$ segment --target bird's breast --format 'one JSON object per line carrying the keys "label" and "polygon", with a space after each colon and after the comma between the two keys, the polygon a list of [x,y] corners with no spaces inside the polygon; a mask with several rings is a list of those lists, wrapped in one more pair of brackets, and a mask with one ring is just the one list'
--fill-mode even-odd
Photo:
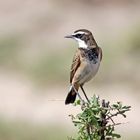
{"label": "bird's breast", "polygon": [[87,75],[88,73],[91,77],[92,79],[93,75],[94,77],[97,72],[99,68],[100,63],[99,59],[96,59],[92,61],[88,60],[87,61],[87,66],[86,66],[88,70],[88,71]]}
{"label": "bird's breast", "polygon": [[87,60],[83,61],[84,68],[81,73],[82,73],[82,77],[80,81],[80,83],[84,83],[89,81],[90,80],[95,76],[98,71],[100,64],[100,62],[98,58],[96,63],[95,63],[89,60]]}
{"label": "bird's breast", "polygon": [[98,51],[94,49],[86,50],[88,49],[81,49],[80,67],[78,69],[75,74],[73,82],[74,80],[74,82],[77,81],[80,83],[78,84],[84,84],[84,83],[89,81],[90,80],[95,76],[98,71],[100,64],[100,53],[98,53]]}

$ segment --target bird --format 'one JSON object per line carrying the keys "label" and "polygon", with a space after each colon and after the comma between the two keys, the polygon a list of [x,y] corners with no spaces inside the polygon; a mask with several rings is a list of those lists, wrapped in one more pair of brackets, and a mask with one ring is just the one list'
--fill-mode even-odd
{"label": "bird", "polygon": [[79,29],[75,31],[70,35],[65,36],[65,38],[70,38],[76,40],[78,44],[78,48],[76,51],[72,62],[70,74],[70,88],[67,96],[65,102],[66,105],[72,103],[74,103],[76,99],[76,95],[78,95],[81,100],[81,97],[78,91],[78,90],[80,87],[88,101],[89,101],[87,96],[83,88],[84,84],[89,81],[95,76],[99,69],[100,63],[102,59],[102,50],[97,44],[92,34],[89,30],[85,29]]}

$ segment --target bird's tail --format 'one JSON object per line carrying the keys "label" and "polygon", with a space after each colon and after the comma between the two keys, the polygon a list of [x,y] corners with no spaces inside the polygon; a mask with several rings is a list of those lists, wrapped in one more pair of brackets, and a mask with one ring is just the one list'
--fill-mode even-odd
{"label": "bird's tail", "polygon": [[70,90],[66,98],[65,103],[66,104],[74,103],[74,102],[76,98],[77,93],[76,94],[75,90],[77,91],[78,91],[79,87],[80,86],[75,86],[75,89],[74,89],[71,85]]}

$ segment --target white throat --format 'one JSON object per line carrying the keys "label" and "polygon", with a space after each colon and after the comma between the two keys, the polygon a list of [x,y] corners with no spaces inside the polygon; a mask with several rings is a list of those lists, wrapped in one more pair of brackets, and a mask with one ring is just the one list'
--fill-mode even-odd
{"label": "white throat", "polygon": [[78,39],[76,38],[77,43],[78,41],[79,48],[88,48],[88,45],[85,43],[86,42],[80,39]]}

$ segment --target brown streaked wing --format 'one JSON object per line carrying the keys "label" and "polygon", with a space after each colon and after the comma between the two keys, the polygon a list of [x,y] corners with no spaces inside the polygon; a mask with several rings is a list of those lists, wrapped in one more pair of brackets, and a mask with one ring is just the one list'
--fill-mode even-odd
{"label": "brown streaked wing", "polygon": [[74,56],[73,61],[71,66],[70,79],[70,83],[72,83],[72,80],[75,74],[75,73],[80,65],[80,55],[79,50],[77,50]]}

